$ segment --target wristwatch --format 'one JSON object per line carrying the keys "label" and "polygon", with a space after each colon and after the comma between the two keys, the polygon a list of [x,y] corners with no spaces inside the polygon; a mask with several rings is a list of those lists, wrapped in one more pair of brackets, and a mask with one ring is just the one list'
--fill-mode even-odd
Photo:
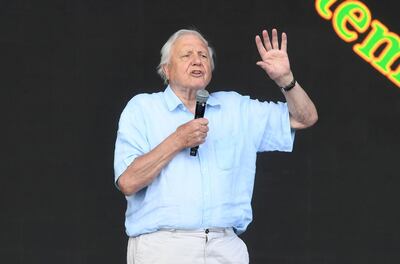
{"label": "wristwatch", "polygon": [[287,92],[291,90],[296,84],[296,81],[294,77],[292,81],[289,85],[288,85],[284,87],[281,87],[281,91],[283,92]]}

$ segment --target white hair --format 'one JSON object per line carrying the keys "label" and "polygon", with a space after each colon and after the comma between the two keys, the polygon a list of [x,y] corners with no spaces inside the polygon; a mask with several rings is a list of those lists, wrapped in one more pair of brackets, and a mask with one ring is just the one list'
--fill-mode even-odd
{"label": "white hair", "polygon": [[208,50],[211,60],[211,69],[214,70],[214,52],[212,48],[208,45],[208,41],[197,31],[195,30],[181,29],[173,34],[167,41],[163,46],[161,50],[161,59],[159,64],[157,68],[158,73],[164,81],[164,83],[168,83],[168,80],[163,68],[163,66],[169,63],[170,61],[171,55],[171,51],[172,47],[176,40],[185,35],[194,35],[196,36],[207,45]]}

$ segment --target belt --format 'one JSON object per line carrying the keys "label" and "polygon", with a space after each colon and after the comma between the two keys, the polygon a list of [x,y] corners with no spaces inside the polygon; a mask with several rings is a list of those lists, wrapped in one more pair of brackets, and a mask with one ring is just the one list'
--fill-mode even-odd
{"label": "belt", "polygon": [[228,228],[210,228],[192,229],[184,229],[166,228],[162,228],[158,230],[160,231],[165,231],[183,233],[206,233],[204,234],[213,233],[222,233],[233,229],[230,227]]}

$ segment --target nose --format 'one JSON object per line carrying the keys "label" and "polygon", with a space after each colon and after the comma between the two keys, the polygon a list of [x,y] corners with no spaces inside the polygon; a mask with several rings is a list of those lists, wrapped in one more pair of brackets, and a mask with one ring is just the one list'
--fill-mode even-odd
{"label": "nose", "polygon": [[192,58],[192,65],[202,65],[201,55],[197,54],[195,54]]}

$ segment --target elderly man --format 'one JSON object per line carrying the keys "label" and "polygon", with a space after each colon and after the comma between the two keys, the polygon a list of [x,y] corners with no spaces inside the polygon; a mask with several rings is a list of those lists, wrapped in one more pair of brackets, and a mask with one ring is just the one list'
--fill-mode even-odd
{"label": "elderly man", "polygon": [[[212,50],[199,32],[191,30],[179,30],[163,45],[159,73],[169,85],[163,92],[137,95],[131,99],[121,114],[115,150],[115,179],[117,187],[125,194],[128,203],[125,224],[129,238],[127,255],[128,263],[183,263],[187,264],[206,263],[248,263],[249,259],[246,246],[237,235],[245,231],[252,218],[251,202],[255,172],[256,153],[266,151],[292,151],[295,130],[309,127],[317,121],[317,113],[314,105],[292,74],[286,49],[287,45],[287,34],[283,33],[279,47],[277,30],[273,29],[271,41],[266,30],[262,31],[262,39],[256,35],[255,42],[262,59],[257,63],[281,89],[287,103],[260,102],[234,92],[212,92],[206,103],[205,118],[193,119],[196,105],[196,92],[206,88],[211,79],[214,66]],[[190,148],[200,145],[197,156],[189,155]]]}

